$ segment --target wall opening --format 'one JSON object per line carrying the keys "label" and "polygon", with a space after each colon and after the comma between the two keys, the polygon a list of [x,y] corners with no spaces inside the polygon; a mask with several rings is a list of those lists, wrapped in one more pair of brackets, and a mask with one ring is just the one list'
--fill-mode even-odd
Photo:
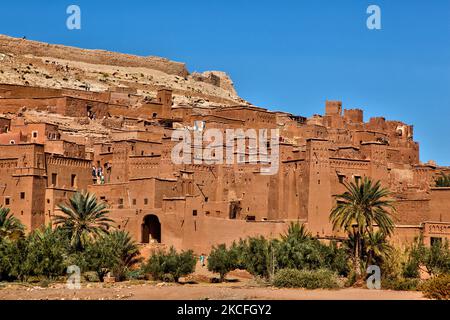
{"label": "wall opening", "polygon": [[142,225],[142,229],[141,233],[142,235],[141,242],[144,243],[148,243],[155,242],[160,243],[161,241],[161,225],[159,220],[157,216],[155,215],[146,215],[144,218]]}
{"label": "wall opening", "polygon": [[77,183],[76,176],[76,174],[72,174],[71,177],[71,187],[76,187]]}

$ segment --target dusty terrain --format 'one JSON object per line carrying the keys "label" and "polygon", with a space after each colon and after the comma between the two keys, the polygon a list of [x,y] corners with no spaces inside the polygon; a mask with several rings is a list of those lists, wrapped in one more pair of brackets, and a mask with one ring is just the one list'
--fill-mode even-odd
{"label": "dusty terrain", "polygon": [[79,290],[68,289],[64,283],[53,283],[44,288],[38,285],[13,283],[0,283],[0,300],[10,299],[43,300],[161,300],[203,300],[207,299],[214,300],[294,300],[417,300],[424,299],[421,292],[383,290],[373,290],[358,288],[349,288],[334,290],[281,289],[267,286],[257,282],[246,271],[237,271],[231,272],[224,283],[210,283],[211,279],[218,276],[209,272],[198,263],[194,275],[187,277],[185,284],[179,284],[138,280],[129,281],[118,283],[82,283]]}
{"label": "dusty terrain", "polygon": [[43,288],[36,286],[25,286],[17,284],[11,284],[4,286],[0,289],[0,300],[10,299],[17,300],[27,299],[38,300],[68,300],[72,299],[79,300],[116,300],[120,299],[157,300],[161,299],[176,300],[198,300],[209,299],[214,300],[255,299],[270,300],[274,299],[285,300],[391,300],[415,300],[424,299],[421,292],[417,292],[382,290],[372,290],[356,288],[350,288],[335,290],[276,289],[278,288],[253,286],[249,283],[238,282],[219,284],[172,284],[148,282],[142,283],[125,282],[114,284],[83,284],[81,289],[77,290],[67,289],[64,284],[54,284],[47,288]]}

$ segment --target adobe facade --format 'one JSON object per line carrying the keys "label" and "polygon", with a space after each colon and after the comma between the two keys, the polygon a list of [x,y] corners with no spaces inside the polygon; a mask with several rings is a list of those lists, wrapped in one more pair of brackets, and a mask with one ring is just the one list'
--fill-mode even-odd
{"label": "adobe facade", "polygon": [[[260,235],[274,237],[286,230],[290,221],[301,221],[317,238],[326,239],[342,236],[332,230],[328,217],[335,200],[332,196],[344,192],[343,182],[370,176],[392,190],[396,203],[394,243],[405,244],[421,233],[428,244],[438,238],[450,238],[450,188],[435,188],[435,179],[441,172],[448,173],[450,168],[440,167],[433,163],[422,164],[419,159],[419,145],[413,138],[413,126],[379,117],[365,120],[361,109],[343,109],[340,101],[326,101],[324,114],[305,117],[246,105],[205,107],[190,105],[174,105],[170,89],[160,88],[150,100],[129,88],[117,88],[103,92],[67,89],[55,89],[3,84],[0,88],[0,203],[23,221],[29,231],[49,222],[57,212],[57,205],[78,190],[88,190],[107,203],[117,228],[128,230],[138,242],[194,249],[197,253],[208,252],[213,244],[231,242],[247,236]],[[280,153],[278,170],[272,175],[261,174],[260,169],[267,165],[263,162],[225,163],[194,163],[177,164],[172,161],[172,151],[178,142],[171,138],[175,129],[191,131],[239,129],[279,129],[280,137],[277,143]],[[235,151],[232,156],[248,158],[253,151],[248,138],[243,152]],[[61,123],[68,119],[85,127],[75,130]],[[32,115],[45,115],[46,121]]]}

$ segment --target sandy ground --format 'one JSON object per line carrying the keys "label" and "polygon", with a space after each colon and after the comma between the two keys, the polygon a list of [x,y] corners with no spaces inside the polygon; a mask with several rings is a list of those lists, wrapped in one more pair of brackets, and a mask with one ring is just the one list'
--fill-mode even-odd
{"label": "sandy ground", "polygon": [[68,289],[62,284],[53,285],[49,288],[29,287],[13,284],[0,289],[0,300],[108,300],[120,300],[124,299],[139,300],[184,300],[202,300],[206,299],[215,300],[255,299],[270,300],[337,300],[414,300],[423,299],[422,292],[416,292],[381,290],[373,290],[353,288],[334,290],[280,289],[269,287],[253,287],[239,282],[223,284],[157,284],[148,282],[143,284],[130,284],[132,283],[83,285],[81,289],[75,290]]}
{"label": "sandy ground", "polygon": [[118,283],[82,283],[80,289],[68,289],[65,283],[53,283],[44,288],[34,284],[8,283],[0,283],[0,300],[110,300],[197,300],[250,300],[254,299],[269,300],[381,300],[413,300],[424,299],[421,292],[381,290],[373,290],[358,288],[349,288],[334,290],[280,289],[263,285],[254,281],[252,277],[244,271],[235,271],[229,274],[227,283],[210,283],[210,279],[216,276],[198,264],[194,275],[188,278],[188,283],[180,284],[145,281],[129,281]]}

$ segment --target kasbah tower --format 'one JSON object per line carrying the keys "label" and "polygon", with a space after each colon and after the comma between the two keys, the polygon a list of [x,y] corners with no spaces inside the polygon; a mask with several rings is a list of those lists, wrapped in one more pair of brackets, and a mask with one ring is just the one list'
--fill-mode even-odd
{"label": "kasbah tower", "polygon": [[[291,222],[301,222],[318,239],[332,239],[344,236],[332,230],[328,215],[336,201],[333,196],[345,191],[344,183],[370,177],[392,191],[396,207],[393,243],[403,246],[422,234],[426,245],[439,238],[450,238],[450,188],[436,187],[435,180],[443,173],[450,174],[450,168],[440,166],[432,162],[422,163],[419,158],[419,143],[414,141],[412,125],[379,117],[365,121],[362,109],[345,109],[340,101],[326,101],[322,113],[309,118],[254,106],[238,97],[228,76],[222,72],[189,73],[183,64],[156,57],[139,57],[103,51],[86,50],[0,36],[0,204],[7,208],[25,224],[28,232],[52,221],[52,216],[59,213],[57,205],[81,189],[95,193],[98,199],[107,203],[116,227],[130,232],[134,239],[145,247],[174,246],[178,249],[193,249],[196,253],[209,252],[212,245],[231,242],[249,236],[277,237],[286,230]],[[261,174],[260,169],[265,163],[208,163],[175,164],[170,156],[176,142],[171,139],[173,131],[182,128],[193,130],[199,129],[279,129],[279,169],[274,175]],[[93,176],[99,169],[102,173],[102,179]],[[247,143],[244,157],[252,151]]]}

